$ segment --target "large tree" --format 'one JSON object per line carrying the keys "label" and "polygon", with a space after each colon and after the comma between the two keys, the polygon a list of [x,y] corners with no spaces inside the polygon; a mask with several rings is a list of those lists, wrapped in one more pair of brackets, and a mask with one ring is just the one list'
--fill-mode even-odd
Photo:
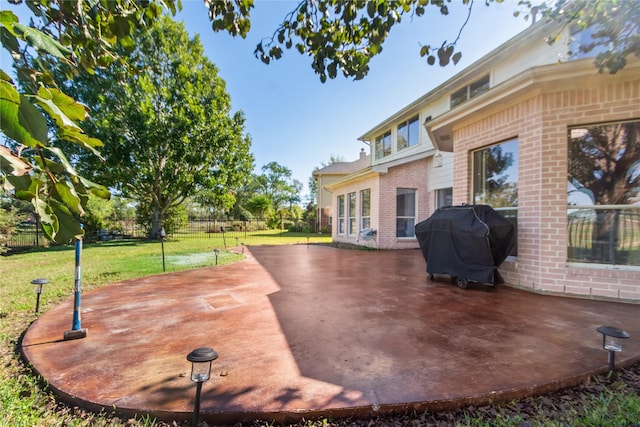
{"label": "large tree", "polygon": [[255,177],[258,184],[258,192],[268,198],[272,204],[273,210],[277,212],[282,209],[290,206],[300,201],[300,193],[302,185],[299,181],[292,179],[292,172],[289,168],[274,161],[262,166],[262,174]]}
{"label": "large tree", "polygon": [[253,166],[250,151],[250,138],[244,134],[244,116],[239,112],[231,114],[231,102],[223,80],[218,75],[217,68],[205,57],[198,37],[190,38],[182,23],[177,23],[167,16],[149,31],[136,32],[133,38],[135,49],[128,51],[121,49],[118,53],[125,61],[97,71],[92,76],[82,75],[65,85],[65,91],[85,104],[92,106],[91,116],[82,127],[86,132],[102,140],[105,145],[101,151],[104,161],[81,149],[73,156],[78,162],[81,173],[116,190],[120,194],[137,202],[152,214],[148,222],[151,237],[156,236],[169,211],[190,197],[205,190],[218,195],[229,194],[246,179]]}
{"label": "large tree", "polygon": [[260,174],[252,174],[250,178],[238,191],[237,203],[231,213],[239,218],[245,217],[249,214],[263,218],[267,216],[276,219],[282,217],[289,217],[294,212],[294,208],[301,200],[300,196],[303,186],[299,180],[292,178],[292,171],[287,167],[273,161],[262,166]]}
{"label": "large tree", "polygon": [[[106,197],[106,189],[85,179],[76,172],[64,154],[50,138],[52,134],[96,153],[102,142],[83,133],[76,123],[88,117],[85,108],[57,89],[51,78],[52,68],[63,69],[69,78],[80,70],[89,72],[118,60],[114,47],[134,48],[132,35],[137,29],[152,27],[164,8],[174,13],[180,4],[179,0],[40,1],[25,0],[36,19],[32,25],[20,23],[17,16],[8,10],[0,10],[0,39],[4,48],[10,51],[16,62],[23,62],[24,56],[35,56],[36,61],[25,61],[31,65],[18,69],[32,84],[19,88],[5,72],[0,72],[0,128],[12,142],[0,148],[0,180],[5,192],[15,197],[31,201],[40,215],[46,234],[60,241],[83,233],[74,217],[82,215],[88,191]],[[283,49],[293,48],[311,58],[311,66],[322,81],[342,74],[359,80],[368,73],[370,59],[380,53],[391,28],[403,19],[419,17],[430,11],[448,15],[448,0],[301,0],[270,36],[263,40],[255,50],[256,56],[266,63],[283,56]],[[640,9],[634,0],[576,0],[537,5],[521,0],[525,17],[534,12],[567,24],[587,27],[597,23],[597,29],[583,50],[601,48],[596,64],[599,69],[615,72],[624,66],[629,55],[639,55],[638,28]],[[224,30],[235,36],[246,36],[250,28],[250,14],[254,0],[205,0],[214,31]],[[419,52],[429,64],[447,65],[460,59],[461,53],[455,51],[457,40],[422,45]],[[461,0],[471,13],[475,0]],[[56,131],[50,133],[47,119]],[[487,6],[495,0],[482,0]]]}

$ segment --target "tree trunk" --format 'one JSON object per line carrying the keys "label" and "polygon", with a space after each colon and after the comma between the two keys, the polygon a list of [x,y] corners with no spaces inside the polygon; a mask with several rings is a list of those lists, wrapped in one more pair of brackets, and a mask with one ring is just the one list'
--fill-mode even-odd
{"label": "tree trunk", "polygon": [[163,226],[162,221],[162,215],[161,210],[156,206],[152,206],[152,221],[149,239],[160,239],[160,231]]}

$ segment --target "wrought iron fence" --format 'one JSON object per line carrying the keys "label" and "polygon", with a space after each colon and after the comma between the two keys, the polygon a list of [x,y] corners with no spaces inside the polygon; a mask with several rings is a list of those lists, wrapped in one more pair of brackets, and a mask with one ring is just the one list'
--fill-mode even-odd
{"label": "wrought iron fence", "polygon": [[568,261],[579,262],[640,266],[640,208],[635,208],[612,206],[581,206],[568,208]]}
{"label": "wrought iron fence", "polygon": [[[298,237],[302,241],[307,241],[319,238],[318,234],[314,232],[315,223],[285,218],[280,218],[276,221],[264,219],[252,219],[248,220],[205,218],[190,218],[186,224],[175,229],[167,229],[168,239],[204,238],[219,239],[224,247],[235,246],[245,243],[250,244],[258,241],[262,242],[280,238]],[[132,218],[125,218],[111,221],[109,228],[87,232],[85,238],[86,242],[122,239],[145,239],[149,237],[147,229],[139,224]],[[35,223],[17,225],[11,234],[5,237],[3,244],[8,249],[18,249],[49,246],[50,242],[45,238]]]}

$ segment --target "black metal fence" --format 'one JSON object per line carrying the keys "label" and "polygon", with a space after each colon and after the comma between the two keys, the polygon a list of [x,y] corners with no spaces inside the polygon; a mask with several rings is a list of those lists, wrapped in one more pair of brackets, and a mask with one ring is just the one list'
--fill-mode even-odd
{"label": "black metal fence", "polygon": [[[568,211],[567,236],[568,250],[567,255],[569,261],[578,262],[640,266],[640,208],[618,209],[592,207],[588,208],[573,208]],[[191,218],[185,225],[173,230],[168,230],[168,238],[201,238],[222,239],[224,246],[231,246],[243,243],[249,244],[285,236],[295,233],[302,238],[310,239],[319,236],[314,232],[315,224],[283,218],[278,221],[274,230],[272,220],[262,219],[240,220],[235,219]],[[21,223],[15,227],[13,232],[0,242],[6,249],[16,249],[48,246],[50,243],[34,223]],[[111,227],[86,236],[87,241],[100,241],[116,239],[143,239],[148,237],[146,228],[135,223],[135,219],[122,219],[113,222]],[[517,228],[517,214],[502,212]]]}
{"label": "black metal fence", "polygon": [[627,208],[623,209],[607,207],[599,207],[595,207],[570,209],[568,213],[568,261],[580,262],[640,266],[640,208]]}
{"label": "black metal fence", "polygon": [[[231,246],[241,243],[250,243],[294,235],[301,237],[318,237],[314,231],[316,223],[283,218],[277,220],[257,219],[243,220],[207,218],[190,218],[185,225],[172,229],[166,230],[168,239],[201,238],[222,239],[224,246]],[[147,229],[139,224],[132,218],[111,221],[111,227],[93,231],[87,231],[85,242],[104,241],[119,239],[144,239],[149,238]],[[51,244],[34,223],[24,223],[15,227],[13,232],[4,238],[2,245],[11,250],[47,246]]]}

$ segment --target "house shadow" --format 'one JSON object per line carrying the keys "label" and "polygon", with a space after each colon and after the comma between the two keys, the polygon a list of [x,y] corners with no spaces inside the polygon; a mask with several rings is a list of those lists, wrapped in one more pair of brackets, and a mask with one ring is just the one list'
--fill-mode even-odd
{"label": "house shadow", "polygon": [[[501,398],[512,399],[571,385],[602,369],[598,336],[594,326],[612,321],[611,314],[616,313],[616,320],[627,322],[638,317],[633,307],[602,301],[593,301],[540,295],[501,285],[494,287],[476,283],[462,290],[445,278],[430,281],[426,272],[426,264],[419,250],[364,252],[312,245],[284,247],[274,250],[268,247],[250,247],[251,253],[277,283],[280,290],[268,296],[301,375],[342,387],[346,394],[356,391],[361,398],[354,404],[391,405],[414,402],[448,402],[454,407],[465,402],[484,403]],[[571,364],[556,363],[570,358]]]}

